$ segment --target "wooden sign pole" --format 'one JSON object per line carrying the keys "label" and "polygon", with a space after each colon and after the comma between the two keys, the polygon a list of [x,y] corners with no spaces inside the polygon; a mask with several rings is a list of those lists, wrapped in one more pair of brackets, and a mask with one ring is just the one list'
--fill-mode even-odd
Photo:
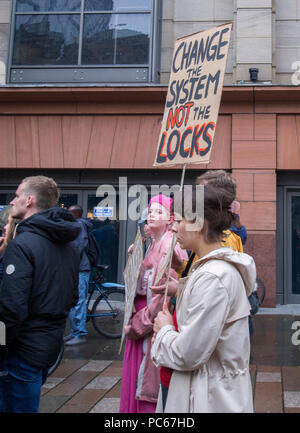
{"label": "wooden sign pole", "polygon": [[183,165],[181,180],[180,188],[180,192],[181,192],[183,188],[183,184],[185,175],[186,168],[186,164]]}
{"label": "wooden sign pole", "polygon": [[174,232],[173,235],[172,242],[170,247],[171,253],[170,258],[167,269],[169,270],[167,272],[166,287],[164,295],[164,303],[166,303],[167,296],[168,290],[169,281],[170,275],[170,271],[172,263],[173,253],[176,243],[176,235]]}
{"label": "wooden sign pole", "polygon": [[[172,261],[173,253],[172,253],[169,264],[168,265],[168,270],[166,283],[166,287],[164,297],[164,303],[166,303],[167,296],[168,290],[169,281],[170,277],[170,272]],[[182,170],[181,180],[180,187],[180,192],[182,191],[183,187],[184,180],[186,168],[186,164],[184,164]],[[174,250],[176,243],[176,235],[174,232],[171,247],[172,251]]]}

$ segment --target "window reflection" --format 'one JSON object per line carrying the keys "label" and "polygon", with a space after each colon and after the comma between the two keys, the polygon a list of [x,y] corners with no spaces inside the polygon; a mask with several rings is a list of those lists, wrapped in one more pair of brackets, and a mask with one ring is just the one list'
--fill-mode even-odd
{"label": "window reflection", "polygon": [[[106,280],[106,281],[117,282],[119,254],[119,237],[120,225],[118,220],[100,219],[94,217],[94,207],[98,206],[100,201],[105,197],[97,197],[94,195],[88,195],[87,217],[91,218],[94,227],[93,232],[100,248],[102,264],[110,265],[108,270],[102,272]],[[119,199],[117,195],[116,200],[116,204],[117,208]],[[117,209],[113,209],[116,215]]]}
{"label": "window reflection", "polygon": [[117,66],[136,65],[149,65],[152,10],[152,0],[16,0],[15,22],[12,55],[12,66],[40,66],[48,67],[60,65],[70,66],[105,65]]}
{"label": "window reflection", "polygon": [[85,0],[85,11],[116,11],[134,9],[150,9],[151,5],[151,0],[132,0],[128,1],[120,0]]}
{"label": "window reflection", "polygon": [[16,5],[16,12],[40,12],[61,11],[80,11],[81,7],[81,0],[17,0]]}
{"label": "window reflection", "polygon": [[59,198],[58,205],[59,206],[67,209],[71,206],[78,204],[78,194],[76,194],[62,193]]}
{"label": "window reflection", "polygon": [[14,39],[13,64],[18,65],[23,64],[34,65],[77,64],[78,60],[78,56],[80,17],[79,15],[46,15],[26,16],[16,16],[16,23]]}
{"label": "window reflection", "polygon": [[143,64],[148,63],[149,59],[150,21],[150,16],[146,14],[95,14],[85,16],[84,26],[83,47],[82,64]]}

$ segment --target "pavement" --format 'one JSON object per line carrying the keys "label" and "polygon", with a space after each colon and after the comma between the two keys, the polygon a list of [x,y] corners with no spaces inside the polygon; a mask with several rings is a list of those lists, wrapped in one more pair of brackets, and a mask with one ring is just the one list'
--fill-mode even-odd
{"label": "pavement", "polygon": [[[88,332],[87,343],[70,347],[66,346],[63,361],[56,371],[49,377],[42,389],[40,408],[40,413],[119,413],[119,407],[122,371],[122,351],[119,355],[120,339],[114,340],[102,337],[93,330],[92,325],[88,323]],[[254,409],[256,413],[283,413],[300,412],[300,306],[284,306],[273,309],[262,309],[253,319],[254,333],[251,340],[250,370],[254,397]]]}

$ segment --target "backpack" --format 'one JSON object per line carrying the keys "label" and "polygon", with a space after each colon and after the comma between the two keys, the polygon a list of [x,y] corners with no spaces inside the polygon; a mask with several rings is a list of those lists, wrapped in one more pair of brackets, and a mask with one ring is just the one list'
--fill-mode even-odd
{"label": "backpack", "polygon": [[256,291],[253,291],[248,297],[248,298],[250,305],[251,309],[250,312],[251,316],[255,315],[258,311],[261,304],[261,302]]}
{"label": "backpack", "polygon": [[101,255],[99,247],[96,239],[92,232],[92,231],[87,230],[88,240],[88,244],[86,249],[86,253],[92,267],[96,266],[101,264]]}

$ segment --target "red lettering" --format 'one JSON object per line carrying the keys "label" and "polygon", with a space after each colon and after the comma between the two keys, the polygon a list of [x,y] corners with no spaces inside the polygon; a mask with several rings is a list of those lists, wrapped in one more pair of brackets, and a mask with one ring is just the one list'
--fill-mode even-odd
{"label": "red lettering", "polygon": [[175,121],[177,108],[175,111],[175,117],[173,114],[173,110],[172,107],[169,111],[168,117],[167,120],[166,130],[168,131],[170,124],[171,121],[171,128],[173,129],[175,125]]}
{"label": "red lettering", "polygon": [[[213,140],[212,139],[211,135],[207,132],[209,128],[210,129],[214,130],[214,129],[216,125],[214,122],[210,122],[206,125],[204,133],[207,138],[208,136],[208,140],[204,140],[208,143],[212,143]],[[198,150],[203,151],[205,151],[206,150],[208,146],[205,147]]]}
{"label": "red lettering", "polygon": [[[175,113],[176,123],[177,127],[180,128],[183,122],[185,113],[185,108],[182,106],[175,110],[176,115]],[[180,120],[179,119],[180,113],[182,113],[182,116]]]}
{"label": "red lettering", "polygon": [[194,103],[195,102],[189,102],[191,103],[186,103],[185,106],[186,109],[187,107],[187,111],[185,119],[185,124],[186,126],[189,118],[190,111],[190,108],[193,107]]}
{"label": "red lettering", "polygon": [[187,124],[189,119],[190,111],[191,108],[194,104],[194,102],[190,102],[175,109],[174,113],[172,108],[170,108],[167,119],[166,126],[166,131],[168,131],[171,125],[171,129],[175,128],[175,123],[179,129],[182,125],[184,120],[185,127]]}

